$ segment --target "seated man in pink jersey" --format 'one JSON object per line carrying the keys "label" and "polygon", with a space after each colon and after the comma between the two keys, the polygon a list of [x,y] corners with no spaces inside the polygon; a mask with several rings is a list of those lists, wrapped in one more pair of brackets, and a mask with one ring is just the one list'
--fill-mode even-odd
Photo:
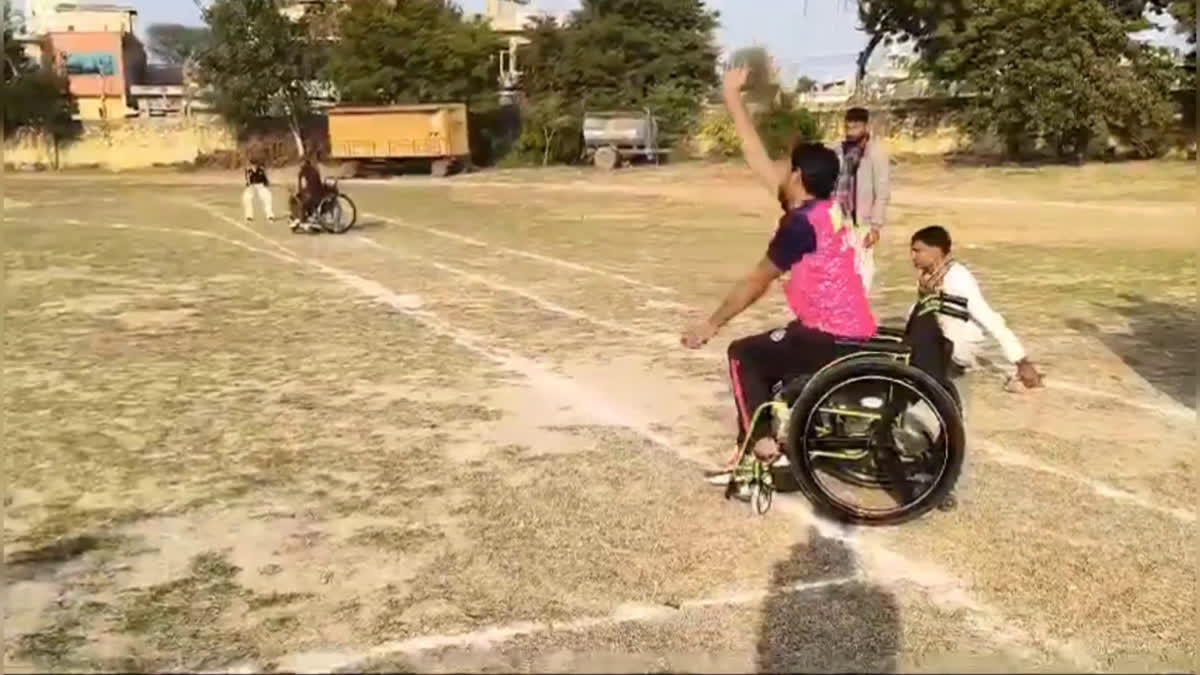
{"label": "seated man in pink jersey", "polygon": [[[762,259],[728,294],[714,314],[682,335],[682,343],[693,350],[707,343],[724,325],[758,300],[775,280],[787,273],[784,292],[796,319],[784,327],[733,341],[728,350],[730,371],[739,422],[738,449],[749,435],[757,455],[766,461],[780,455],[768,432],[770,420],[759,419],[756,429],[750,427],[757,409],[771,398],[774,383],[815,372],[835,359],[835,340],[839,338],[865,339],[875,335],[877,327],[857,264],[853,229],[832,199],[840,166],[835,152],[817,143],[800,143],[793,150],[785,173],[775,190],[785,211]],[[768,158],[740,97],[746,71],[734,68],[725,78],[724,95],[750,164],[767,184],[781,174]],[[711,475],[715,482],[726,482],[740,455],[736,449],[730,464]]]}

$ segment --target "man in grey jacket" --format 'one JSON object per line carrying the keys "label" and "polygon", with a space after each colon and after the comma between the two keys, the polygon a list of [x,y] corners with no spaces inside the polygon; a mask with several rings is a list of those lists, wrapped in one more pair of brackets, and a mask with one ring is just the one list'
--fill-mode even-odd
{"label": "man in grey jacket", "polygon": [[871,137],[869,126],[869,112],[864,108],[857,107],[847,110],[845,117],[845,140],[836,148],[842,163],[836,198],[862,238],[862,275],[869,291],[874,277],[874,257],[873,248],[880,238],[880,232],[886,221],[886,211],[890,195],[889,158],[886,149],[881,142]]}

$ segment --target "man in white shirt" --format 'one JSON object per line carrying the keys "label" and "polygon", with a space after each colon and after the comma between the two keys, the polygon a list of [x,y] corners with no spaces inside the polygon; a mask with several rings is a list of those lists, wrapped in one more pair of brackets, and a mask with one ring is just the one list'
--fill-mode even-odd
{"label": "man in white shirt", "polygon": [[[911,238],[911,259],[920,273],[917,302],[909,312],[906,339],[913,346],[912,363],[941,381],[953,385],[963,403],[963,417],[966,418],[966,394],[961,376],[977,365],[977,354],[986,332],[998,341],[1006,359],[1017,369],[1013,380],[1030,389],[1041,386],[1041,376],[1027,355],[1020,341],[1008,327],[1003,317],[988,304],[974,276],[966,266],[951,257],[952,242],[948,231],[938,225],[920,229]],[[946,510],[954,508],[956,501],[952,494],[941,507]]]}
{"label": "man in white shirt", "polygon": [[1042,377],[1028,358],[1020,341],[1008,327],[1005,319],[988,304],[974,276],[966,266],[951,257],[951,237],[941,226],[931,226],[916,232],[911,239],[911,255],[914,266],[919,270],[918,301],[910,312],[910,318],[936,312],[938,328],[951,346],[951,365],[967,371],[977,364],[977,352],[986,332],[997,340],[1007,360],[1016,367],[1015,378],[1028,388],[1040,387]]}

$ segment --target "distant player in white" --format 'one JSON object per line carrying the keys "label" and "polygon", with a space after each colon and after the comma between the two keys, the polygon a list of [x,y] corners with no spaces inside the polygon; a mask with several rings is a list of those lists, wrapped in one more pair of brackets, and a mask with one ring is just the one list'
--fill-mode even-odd
{"label": "distant player in white", "polygon": [[274,221],[273,200],[269,187],[269,180],[264,167],[260,161],[252,160],[245,173],[245,186],[242,198],[245,218],[248,222],[254,220],[254,203],[256,199],[261,203],[266,217],[268,221]]}

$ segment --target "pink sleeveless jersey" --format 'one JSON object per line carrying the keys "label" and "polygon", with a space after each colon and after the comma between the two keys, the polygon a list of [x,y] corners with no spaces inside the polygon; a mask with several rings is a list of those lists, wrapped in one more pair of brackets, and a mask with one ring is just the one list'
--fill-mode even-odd
{"label": "pink sleeveless jersey", "polygon": [[860,339],[875,336],[877,328],[858,265],[853,229],[833,201],[813,201],[801,208],[816,235],[816,250],[804,256],[791,267],[789,278],[783,286],[789,304],[799,321],[806,326],[840,337]]}

